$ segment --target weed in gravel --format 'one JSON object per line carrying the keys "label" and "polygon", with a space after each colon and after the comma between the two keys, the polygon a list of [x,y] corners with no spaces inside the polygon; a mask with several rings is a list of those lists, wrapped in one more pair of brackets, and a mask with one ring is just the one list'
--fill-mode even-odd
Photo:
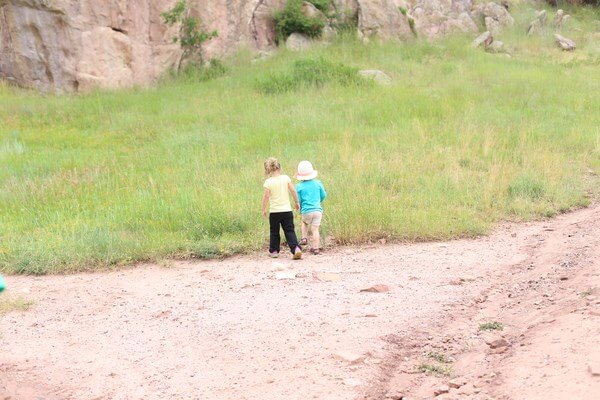
{"label": "weed in gravel", "polygon": [[1,316],[13,311],[27,311],[33,304],[33,302],[19,297],[20,298],[4,298],[0,299],[0,316]]}
{"label": "weed in gravel", "polygon": [[429,363],[421,363],[417,368],[418,371],[424,373],[431,375],[441,375],[450,377],[454,375],[453,369],[451,365],[431,364]]}
{"label": "weed in gravel", "polygon": [[491,322],[483,323],[479,325],[479,329],[480,331],[493,330],[503,330],[503,324],[499,322],[493,321],[495,322]]}
{"label": "weed in gravel", "polygon": [[442,353],[437,352],[433,351],[426,352],[426,356],[430,359],[434,360],[440,363],[444,363],[446,364],[451,362],[448,358],[447,356]]}

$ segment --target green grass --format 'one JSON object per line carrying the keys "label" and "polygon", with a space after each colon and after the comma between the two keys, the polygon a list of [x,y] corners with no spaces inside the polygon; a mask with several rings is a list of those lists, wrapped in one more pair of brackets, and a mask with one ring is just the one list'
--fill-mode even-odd
{"label": "green grass", "polygon": [[31,302],[22,298],[8,298],[4,295],[0,297],[0,316],[4,315],[10,312],[17,311],[28,311],[33,304],[32,300]]}
{"label": "green grass", "polygon": [[494,321],[494,322],[483,323],[479,325],[479,329],[480,331],[489,330],[503,330],[504,328],[503,324],[499,322]]}
{"label": "green grass", "polygon": [[[550,40],[518,34],[519,24],[502,38],[514,50],[511,58],[470,48],[471,37],[456,37],[434,43],[372,43],[366,46],[343,37],[338,43],[302,54],[284,52],[253,65],[245,54],[226,62],[228,75],[209,80],[192,76],[164,80],[157,88],[78,95],[47,96],[0,86],[0,272],[37,274],[106,268],[130,262],[176,257],[214,257],[264,248],[268,234],[267,224],[260,216],[263,159],[273,155],[281,160],[285,173],[292,175],[299,160],[312,160],[329,192],[322,233],[341,245],[386,237],[395,240],[434,240],[485,234],[498,220],[524,220],[549,216],[589,204],[600,172],[600,79],[596,79],[600,65],[600,49],[588,35],[599,15],[586,9],[563,34],[581,42],[576,53],[564,54]],[[339,66],[385,70],[395,81],[391,87],[344,85],[334,81],[315,87],[302,85],[278,94],[265,94],[256,89],[266,77],[286,75],[297,60],[321,58]]]}

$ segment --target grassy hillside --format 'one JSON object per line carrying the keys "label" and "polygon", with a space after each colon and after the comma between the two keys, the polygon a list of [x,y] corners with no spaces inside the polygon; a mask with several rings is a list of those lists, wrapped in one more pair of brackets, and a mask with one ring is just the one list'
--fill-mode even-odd
{"label": "grassy hillside", "polygon": [[[600,47],[591,32],[600,28],[598,12],[585,11],[572,20],[573,26],[564,33],[579,42],[576,53],[563,53],[554,46],[550,32],[531,38],[523,36],[527,15],[503,39],[512,48],[513,56],[488,54],[470,47],[471,37],[455,37],[437,43],[371,44],[366,46],[347,39],[301,54],[281,53],[269,59],[251,64],[247,55],[226,61],[229,73],[215,80],[199,81],[192,76],[166,80],[156,89],[91,94],[83,96],[44,96],[0,86],[0,271],[12,273],[42,273],[93,269],[140,260],[186,256],[208,257],[264,248],[268,234],[267,222],[261,219],[262,161],[269,156],[277,156],[290,176],[299,160],[312,160],[329,192],[323,231],[337,243],[353,243],[384,237],[400,240],[427,240],[484,234],[499,220],[542,218],[590,203],[600,170]],[[297,59],[319,59],[352,67],[385,70],[393,79],[393,86],[327,83],[321,87],[301,86],[279,94],[267,94],[259,90],[268,82],[287,73]]]}

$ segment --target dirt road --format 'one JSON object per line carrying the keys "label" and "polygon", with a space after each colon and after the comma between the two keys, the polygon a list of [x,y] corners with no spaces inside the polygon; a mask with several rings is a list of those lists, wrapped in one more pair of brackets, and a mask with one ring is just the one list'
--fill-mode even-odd
{"label": "dirt road", "polygon": [[[259,255],[206,262],[175,262],[166,266],[149,265],[108,273],[39,277],[7,276],[8,291],[1,296],[33,300],[34,306],[29,311],[8,313],[0,318],[0,399],[402,399],[432,398],[437,391],[439,399],[600,399],[600,206],[593,206],[549,221],[501,226],[488,237],[440,243],[379,245],[360,248],[342,248],[296,262],[287,259],[271,260]],[[380,283],[390,289],[381,293],[360,291]],[[479,325],[495,322],[489,326],[502,329],[482,331]]]}

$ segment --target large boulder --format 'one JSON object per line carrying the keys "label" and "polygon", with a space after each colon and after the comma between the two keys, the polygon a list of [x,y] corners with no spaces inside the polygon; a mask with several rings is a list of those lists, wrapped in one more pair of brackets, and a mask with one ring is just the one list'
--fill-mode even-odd
{"label": "large boulder", "polygon": [[399,7],[394,0],[357,0],[358,8],[358,29],[364,37],[376,37],[384,40],[399,39],[406,39],[412,35],[407,17],[401,12]]}
{"label": "large boulder", "polygon": [[0,77],[21,85],[35,87],[44,90],[79,90],[94,87],[111,88],[148,84],[178,59],[180,51],[178,46],[172,42],[173,30],[167,29],[161,21],[160,13],[174,1],[154,2],[149,0],[127,1],[112,0],[108,1],[80,0],[0,0]]}
{"label": "large boulder", "polygon": [[293,51],[302,51],[310,48],[312,44],[312,40],[308,37],[302,34],[298,33],[292,33],[287,39],[285,43],[287,49]]}
{"label": "large boulder", "polygon": [[470,12],[472,5],[472,0],[417,0],[410,10],[410,15],[414,18],[416,33],[430,39],[438,38],[454,32],[477,32],[478,28],[473,20]]}
{"label": "large boulder", "polygon": [[503,28],[504,27],[512,26],[514,24],[514,20],[508,11],[506,7],[500,4],[493,2],[489,2],[487,3],[479,4],[474,7],[472,13],[475,21],[481,24],[485,24],[485,19],[489,18],[496,21],[499,27]]}

